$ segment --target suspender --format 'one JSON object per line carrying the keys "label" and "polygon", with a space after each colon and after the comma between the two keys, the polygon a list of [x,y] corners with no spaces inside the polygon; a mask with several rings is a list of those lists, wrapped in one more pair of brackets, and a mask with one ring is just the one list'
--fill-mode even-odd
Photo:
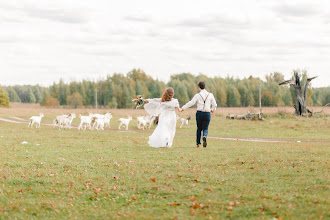
{"label": "suspender", "polygon": [[201,97],[204,103],[203,107],[203,111],[205,111],[205,104],[208,97],[210,93],[208,93],[205,99],[202,97],[200,93],[198,93]]}

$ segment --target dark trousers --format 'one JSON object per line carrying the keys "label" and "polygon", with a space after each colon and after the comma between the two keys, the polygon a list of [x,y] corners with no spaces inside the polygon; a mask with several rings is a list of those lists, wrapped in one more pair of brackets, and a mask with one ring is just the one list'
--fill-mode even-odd
{"label": "dark trousers", "polygon": [[196,114],[197,133],[196,143],[197,145],[201,144],[201,133],[203,130],[203,136],[207,137],[208,133],[208,127],[211,119],[211,115],[210,112],[207,112],[197,111]]}

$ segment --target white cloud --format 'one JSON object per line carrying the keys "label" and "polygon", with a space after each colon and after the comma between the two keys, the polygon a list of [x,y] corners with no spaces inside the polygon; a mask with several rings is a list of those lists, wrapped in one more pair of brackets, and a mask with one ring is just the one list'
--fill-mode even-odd
{"label": "white cloud", "polygon": [[27,83],[49,84],[62,78],[66,80],[98,79],[114,72],[126,73],[134,68],[141,68],[149,74],[162,80],[168,80],[171,73],[190,72],[194,74],[203,73],[213,76],[219,75],[223,76],[232,75],[239,77],[247,77],[251,74],[260,78],[271,72],[278,71],[290,76],[292,69],[299,68],[307,68],[310,73],[319,75],[319,80],[312,81],[314,86],[329,86],[330,33],[329,28],[329,4],[325,1],[264,1],[254,0],[250,1],[238,0],[228,2],[212,0],[206,1],[170,0],[163,2],[143,0],[139,1],[126,0],[114,2],[105,0],[87,1],[45,0],[41,1],[35,0],[17,2],[0,0],[0,59],[2,70],[1,79],[4,84]]}

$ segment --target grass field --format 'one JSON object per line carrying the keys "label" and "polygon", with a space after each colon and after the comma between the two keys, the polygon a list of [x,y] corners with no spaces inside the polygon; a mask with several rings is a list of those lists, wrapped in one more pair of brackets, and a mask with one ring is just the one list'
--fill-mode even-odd
{"label": "grass field", "polygon": [[[330,131],[329,116],[324,114],[313,118],[298,118],[289,114],[275,115],[268,115],[264,121],[225,120],[225,113],[220,111],[213,116],[209,133],[208,148],[195,149],[195,123],[193,119],[189,128],[178,129],[172,148],[153,149],[146,144],[152,130],[142,131],[136,129],[136,118],[132,121],[128,132],[117,129],[119,117],[144,115],[144,110],[110,110],[114,116],[111,122],[112,129],[103,131],[59,130],[50,126],[42,125],[40,129],[29,129],[25,123],[16,124],[0,121],[0,219],[73,219],[107,219],[124,218],[151,219],[217,219],[221,218],[242,219],[248,218],[259,219],[329,219],[329,161]],[[42,123],[51,123],[56,115],[71,112],[87,114],[89,110],[48,109],[30,108],[0,109],[0,117],[4,118],[19,117],[25,119],[42,111],[45,115]],[[249,141],[227,140],[222,138],[260,139],[260,141]],[[193,116],[195,110],[191,109],[183,114]],[[98,110],[101,114],[108,110]],[[79,122],[76,118],[73,125]],[[23,140],[29,143],[23,145]]]}

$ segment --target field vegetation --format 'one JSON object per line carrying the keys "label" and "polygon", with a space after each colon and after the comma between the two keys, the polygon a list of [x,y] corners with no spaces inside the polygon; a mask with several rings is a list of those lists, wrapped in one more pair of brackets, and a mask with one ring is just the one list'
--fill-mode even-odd
{"label": "field vegetation", "polygon": [[[55,116],[72,112],[87,115],[89,111],[104,113],[109,110],[26,108],[19,106],[0,110],[0,117],[22,123],[0,122],[0,219],[64,219],[68,218],[87,219],[93,218],[100,219],[132,218],[143,219],[220,219],[224,218],[239,219],[251,218],[256,219],[329,219],[329,130],[329,114],[319,114],[318,117],[304,118],[294,116],[290,109],[271,110],[278,114],[267,113],[264,121],[227,120],[225,116],[239,109],[219,109],[212,117],[207,148],[195,148],[195,123],[192,119],[189,128],[178,128],[173,147],[169,148],[155,149],[148,146],[148,137],[154,128],[145,131],[137,130],[135,117],[146,114],[143,110],[110,110],[114,117],[111,121],[111,128],[104,131],[79,131],[75,128],[62,130],[44,124],[51,124]],[[40,129],[28,129],[26,122],[13,117],[26,120],[31,116],[41,112],[45,115]],[[133,117],[129,131],[118,130],[118,119],[129,115]],[[183,117],[190,115],[194,118],[194,108],[179,114]],[[72,126],[77,126],[79,119],[75,119]],[[239,113],[245,113],[248,109],[242,109]]]}

